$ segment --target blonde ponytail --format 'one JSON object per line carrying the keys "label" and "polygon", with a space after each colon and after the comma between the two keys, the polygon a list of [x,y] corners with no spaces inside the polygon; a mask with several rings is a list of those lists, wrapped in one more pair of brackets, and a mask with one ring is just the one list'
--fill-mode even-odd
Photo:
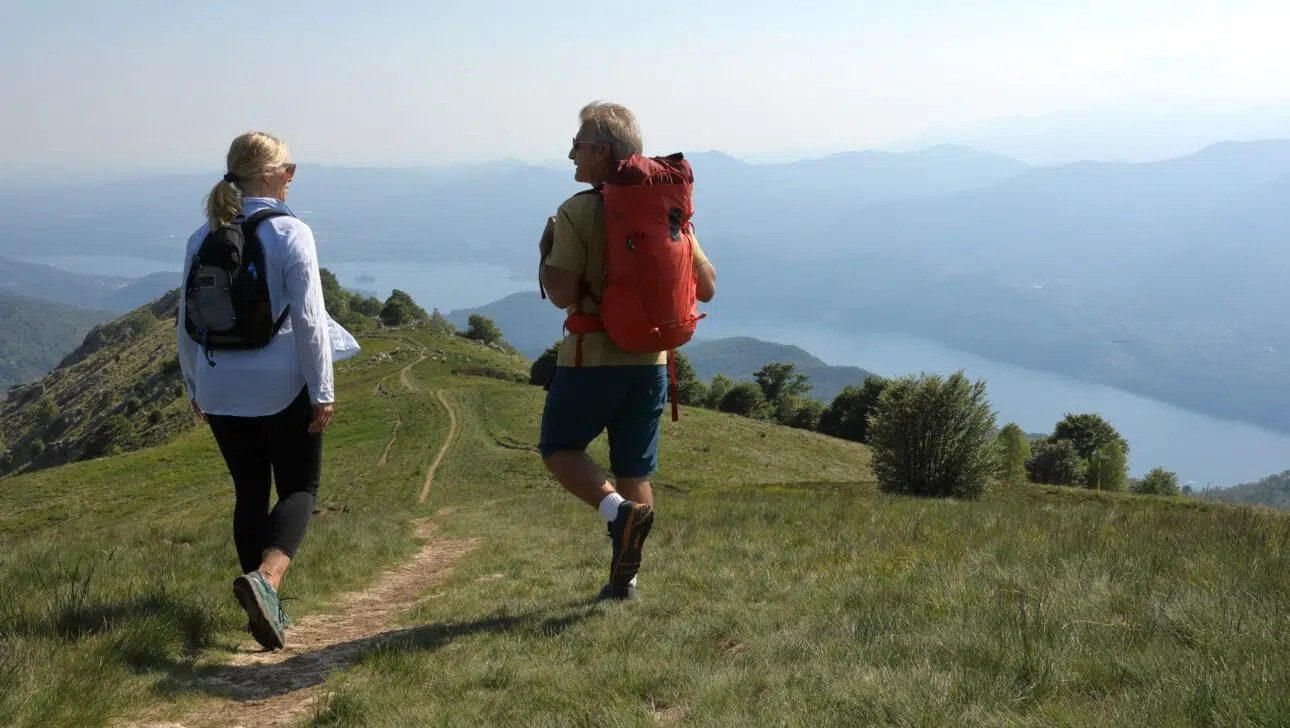
{"label": "blonde ponytail", "polygon": [[242,185],[268,170],[281,165],[289,159],[288,147],[278,138],[264,132],[248,132],[234,139],[228,151],[226,160],[227,172],[222,180],[215,185],[207,196],[205,207],[210,230],[232,223],[242,212]]}
{"label": "blonde ponytail", "polygon": [[222,179],[213,187],[206,200],[206,214],[209,225],[209,229],[213,231],[223,226],[231,224],[242,212],[242,195],[233,183]]}

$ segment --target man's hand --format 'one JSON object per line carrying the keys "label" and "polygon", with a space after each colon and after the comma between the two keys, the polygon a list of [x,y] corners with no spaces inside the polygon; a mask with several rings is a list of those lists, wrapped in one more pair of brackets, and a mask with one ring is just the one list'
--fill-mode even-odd
{"label": "man's hand", "polygon": [[548,218],[544,231],[540,240],[539,247],[542,261],[550,254],[553,246],[555,218],[553,216]]}
{"label": "man's hand", "polygon": [[314,418],[308,429],[309,433],[314,434],[322,432],[328,425],[331,420],[334,411],[332,403],[316,404],[313,406]]}
{"label": "man's hand", "polygon": [[195,414],[200,421],[204,423],[208,421],[206,416],[194,400],[190,400],[190,403]]}

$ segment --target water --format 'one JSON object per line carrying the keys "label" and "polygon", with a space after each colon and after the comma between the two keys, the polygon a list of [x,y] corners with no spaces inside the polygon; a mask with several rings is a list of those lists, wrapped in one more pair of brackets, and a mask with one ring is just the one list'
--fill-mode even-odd
{"label": "water", "polygon": [[1182,485],[1191,482],[1194,488],[1236,485],[1290,469],[1290,436],[1243,423],[1216,418],[1114,388],[989,360],[918,338],[892,333],[840,333],[826,327],[768,321],[724,327],[714,319],[700,324],[704,337],[749,336],[799,346],[830,364],[858,366],[887,377],[923,372],[949,374],[962,368],[971,379],[985,379],[988,398],[998,414],[999,424],[1014,421],[1027,432],[1048,433],[1065,413],[1097,412],[1111,422],[1130,444],[1130,472],[1139,477],[1157,465],[1178,473]]}
{"label": "water", "polygon": [[[384,301],[395,288],[408,293],[427,310],[437,307],[445,314],[452,310],[480,306],[520,291],[532,289],[534,283],[500,266],[461,262],[444,263],[424,262],[333,262],[324,254],[319,262],[334,274],[342,285],[350,290],[363,291]],[[182,272],[181,260],[164,261],[127,256],[88,255],[47,255],[16,258],[23,262],[46,265],[76,274],[136,278],[158,272]]]}
{"label": "water", "polygon": [[[831,364],[858,366],[889,377],[923,371],[947,374],[962,368],[969,377],[986,379],[988,396],[998,415],[1000,424],[1014,420],[1028,432],[1048,432],[1066,412],[1098,412],[1108,419],[1130,443],[1130,470],[1138,476],[1159,465],[1178,473],[1181,482],[1199,488],[1249,482],[1290,468],[1290,437],[1251,425],[1215,418],[1117,389],[981,358],[924,339],[893,333],[841,333],[824,326],[803,325],[801,321],[760,321],[750,324],[724,324],[722,317],[712,316],[700,324],[702,337],[749,336],[799,346]],[[375,262],[330,263],[322,261],[348,289],[368,291],[383,299],[395,288],[405,291],[427,310],[436,307],[443,311],[480,306],[516,292],[534,289],[534,283],[497,266],[473,263]],[[38,256],[25,258],[73,272],[136,277],[159,271],[180,271],[179,263],[114,256]]]}

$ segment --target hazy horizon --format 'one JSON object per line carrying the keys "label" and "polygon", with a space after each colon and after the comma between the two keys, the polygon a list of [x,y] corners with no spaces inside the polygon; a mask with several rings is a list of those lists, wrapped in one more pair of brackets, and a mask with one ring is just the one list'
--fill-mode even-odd
{"label": "hazy horizon", "polygon": [[513,158],[537,164],[561,159],[581,105],[597,97],[621,101],[637,111],[648,151],[719,150],[749,162],[782,161],[856,150],[898,151],[952,142],[1038,164],[1087,159],[1145,160],[1175,156],[1216,141],[1290,136],[1290,51],[1278,30],[1290,25],[1290,7],[1275,2],[1091,2],[1057,9],[1004,0],[962,8],[940,0],[854,5],[819,1],[784,6],[764,1],[664,2],[645,14],[490,0],[450,7],[381,0],[360,7],[335,2],[180,6],[158,0],[139,0],[126,9],[78,0],[53,0],[13,8],[0,36],[0,93],[23,112],[0,117],[0,174],[8,178],[78,179],[219,168],[230,138],[250,128],[282,135],[299,161],[344,166],[441,166]]}

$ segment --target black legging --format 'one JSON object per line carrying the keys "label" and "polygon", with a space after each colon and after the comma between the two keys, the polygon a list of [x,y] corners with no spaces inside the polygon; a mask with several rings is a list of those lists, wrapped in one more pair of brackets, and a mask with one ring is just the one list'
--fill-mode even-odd
{"label": "black legging", "polygon": [[[275,414],[262,417],[208,416],[208,422],[234,482],[236,497],[233,521],[233,535],[242,571],[248,573],[259,568],[265,549],[276,548],[293,558],[302,541],[316,500],[320,477],[322,450],[322,433],[312,434],[307,430],[314,416],[306,389],[287,408]],[[270,512],[269,503],[272,480],[276,482],[278,501]]]}

